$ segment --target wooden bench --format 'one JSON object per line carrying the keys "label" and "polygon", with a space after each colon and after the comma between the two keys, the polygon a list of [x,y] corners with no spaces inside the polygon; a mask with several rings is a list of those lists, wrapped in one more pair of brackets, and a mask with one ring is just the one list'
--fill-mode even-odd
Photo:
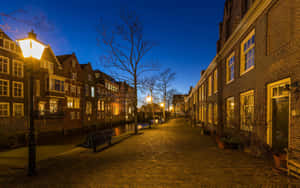
{"label": "wooden bench", "polygon": [[94,152],[96,152],[96,148],[99,146],[104,144],[107,143],[110,145],[111,145],[112,136],[115,135],[112,133],[114,133],[112,129],[107,129],[109,130],[98,131],[94,133],[89,134],[87,137],[84,145],[88,147],[88,148],[92,148]]}

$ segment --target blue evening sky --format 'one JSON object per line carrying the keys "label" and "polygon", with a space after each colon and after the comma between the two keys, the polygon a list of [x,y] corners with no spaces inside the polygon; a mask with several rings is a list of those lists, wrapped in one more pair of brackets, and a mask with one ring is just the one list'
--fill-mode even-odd
{"label": "blue evening sky", "polygon": [[[173,85],[179,92],[184,93],[188,92],[190,86],[196,84],[200,77],[201,70],[206,68],[216,53],[216,43],[218,39],[218,23],[222,20],[224,0],[209,1],[199,0],[151,0],[147,1],[137,0],[37,0],[11,0],[1,2],[0,13],[10,13],[14,11],[22,9],[28,12],[22,15],[32,14],[45,17],[49,25],[50,30],[41,29],[36,31],[40,40],[50,45],[56,55],[60,55],[75,52],[81,64],[82,63],[91,62],[93,67],[105,71],[99,62],[99,57],[104,53],[98,45],[96,39],[98,35],[97,30],[97,26],[101,17],[107,23],[115,23],[122,8],[129,8],[136,11],[143,21],[146,34],[146,38],[156,41],[159,43],[145,59],[159,62],[163,68],[171,68],[177,75]],[[10,35],[15,39],[19,37],[23,37],[31,29],[23,25],[11,24],[12,26]]]}

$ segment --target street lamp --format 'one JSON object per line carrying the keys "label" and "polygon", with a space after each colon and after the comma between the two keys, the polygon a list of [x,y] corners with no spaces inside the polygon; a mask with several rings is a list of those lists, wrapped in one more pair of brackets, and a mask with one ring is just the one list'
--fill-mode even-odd
{"label": "street lamp", "polygon": [[160,103],[160,107],[163,108],[164,108],[165,104],[164,103]]}
{"label": "street lamp", "polygon": [[153,103],[152,102],[152,97],[151,96],[147,96],[146,98],[146,102],[149,104]]}
{"label": "street lamp", "polygon": [[[153,105],[152,101],[153,103],[152,96],[147,96],[146,98],[146,102],[151,105],[152,115],[153,117],[152,118],[154,123],[154,112]],[[151,120],[150,123],[149,128],[151,128]]]}
{"label": "street lamp", "polygon": [[36,174],[36,149],[35,138],[34,117],[33,105],[34,101],[33,96],[34,95],[33,86],[33,74],[32,76],[33,68],[33,59],[40,60],[42,56],[43,52],[46,47],[45,45],[40,42],[36,40],[36,34],[32,31],[28,33],[28,37],[23,39],[17,40],[21,49],[23,56],[27,61],[28,65],[27,64],[28,71],[27,71],[29,79],[27,79],[28,84],[27,88],[29,89],[27,93],[27,101],[28,99],[27,107],[27,114],[29,129],[28,142],[28,176],[32,176]]}

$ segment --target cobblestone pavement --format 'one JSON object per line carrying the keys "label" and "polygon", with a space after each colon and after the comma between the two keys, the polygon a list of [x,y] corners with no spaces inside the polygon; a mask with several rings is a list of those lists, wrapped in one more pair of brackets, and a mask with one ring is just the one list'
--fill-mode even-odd
{"label": "cobblestone pavement", "polygon": [[300,181],[279,174],[272,169],[272,161],[255,158],[239,151],[227,150],[222,150],[218,149],[210,137],[201,135],[199,129],[190,127],[186,125],[184,120],[172,120],[171,122],[154,129],[144,130],[144,134],[133,136],[107,149],[97,153],[93,153],[89,150],[74,152],[48,160],[39,162],[38,176],[34,177],[26,177],[23,172],[11,178],[11,183],[16,183],[24,185],[41,185],[68,187],[71,185],[74,187],[176,187],[199,187],[204,184],[223,185],[233,185],[256,184],[276,184],[297,183]]}

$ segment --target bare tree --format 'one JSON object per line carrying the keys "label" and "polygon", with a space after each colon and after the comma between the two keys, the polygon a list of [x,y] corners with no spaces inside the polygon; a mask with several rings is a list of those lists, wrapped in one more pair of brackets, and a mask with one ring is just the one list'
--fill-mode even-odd
{"label": "bare tree", "polygon": [[[150,105],[151,105],[152,112],[152,116],[153,120],[155,116],[154,109],[154,103],[155,95],[154,97],[155,92],[157,89],[157,77],[155,76],[150,76],[152,77],[148,77],[144,79],[143,84],[143,89],[145,92],[149,92],[150,94],[151,99],[151,103]],[[151,125],[150,126],[151,128]]]}
{"label": "bare tree", "polygon": [[167,93],[168,89],[171,85],[171,84],[175,79],[176,73],[174,72],[169,68],[160,73],[159,87],[162,94],[163,102],[165,106],[163,110],[163,116],[165,120],[166,115],[165,114],[165,110],[167,99]]}
{"label": "bare tree", "polygon": [[[29,29],[33,29],[38,30],[44,32],[50,32],[54,30],[54,25],[50,24],[47,18],[44,14],[40,12],[38,14],[36,11],[21,9],[19,9],[8,13],[2,12],[0,12],[0,29],[12,33],[16,33],[20,31],[16,28],[13,27],[15,26],[22,27],[24,30],[24,27],[29,27]],[[34,14],[32,13],[35,12]]]}
{"label": "bare tree", "polygon": [[120,19],[120,23],[109,31],[102,23],[101,26],[99,44],[104,47],[107,51],[106,55],[102,57],[102,62],[107,68],[111,68],[117,71],[117,75],[118,79],[127,81],[127,83],[133,86],[135,95],[134,98],[135,130],[136,135],[138,132],[137,124],[138,122],[137,116],[138,92],[138,88],[140,84],[141,76],[146,72],[155,70],[156,66],[151,62],[142,61],[146,54],[149,53],[155,44],[155,43],[151,41],[144,38],[144,32],[143,25],[138,16],[133,12],[121,13]]}

